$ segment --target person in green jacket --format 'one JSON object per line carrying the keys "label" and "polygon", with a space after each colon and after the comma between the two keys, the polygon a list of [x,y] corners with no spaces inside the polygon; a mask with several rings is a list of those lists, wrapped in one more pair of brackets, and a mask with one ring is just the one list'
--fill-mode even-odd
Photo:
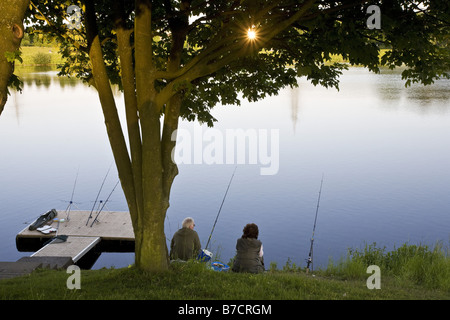
{"label": "person in green jacket", "polygon": [[258,238],[259,231],[257,225],[253,223],[246,225],[243,230],[243,236],[237,240],[236,249],[236,255],[235,260],[233,264],[232,271],[237,272],[243,272],[258,273],[264,271],[263,244]]}
{"label": "person in green jacket", "polygon": [[196,259],[201,249],[200,241],[197,232],[193,230],[195,226],[194,218],[188,217],[183,220],[182,224],[182,228],[177,231],[174,235],[171,241],[170,252],[170,260],[181,260],[186,261],[190,259]]}

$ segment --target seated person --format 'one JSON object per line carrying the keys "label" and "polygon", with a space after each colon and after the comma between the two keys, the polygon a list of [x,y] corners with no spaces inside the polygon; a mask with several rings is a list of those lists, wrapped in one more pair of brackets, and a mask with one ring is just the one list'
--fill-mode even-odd
{"label": "seated person", "polygon": [[186,261],[190,259],[195,259],[198,255],[201,248],[199,237],[196,231],[193,230],[195,226],[194,219],[190,217],[188,217],[183,220],[182,224],[182,228],[177,231],[174,235],[171,241],[170,250],[170,260],[182,260]]}
{"label": "seated person", "polygon": [[243,236],[237,240],[236,249],[237,251],[234,263],[232,269],[235,272],[243,272],[258,273],[264,271],[263,246],[261,241],[257,240],[259,231],[257,225],[253,223],[246,225],[243,230]]}

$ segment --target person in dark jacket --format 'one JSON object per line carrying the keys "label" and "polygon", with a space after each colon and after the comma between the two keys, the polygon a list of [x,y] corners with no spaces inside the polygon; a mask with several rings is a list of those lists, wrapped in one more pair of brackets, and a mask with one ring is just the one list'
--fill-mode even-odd
{"label": "person in dark jacket", "polygon": [[170,252],[170,260],[182,260],[186,261],[190,259],[196,259],[201,249],[200,241],[197,232],[193,230],[195,226],[194,219],[190,217],[188,217],[183,220],[182,224],[182,228],[177,231],[174,235],[171,241]]}
{"label": "person in dark jacket", "polygon": [[257,225],[253,223],[246,225],[243,230],[243,236],[237,240],[236,249],[236,255],[234,263],[232,269],[235,272],[243,272],[258,273],[264,271],[263,244],[258,238],[259,231]]}

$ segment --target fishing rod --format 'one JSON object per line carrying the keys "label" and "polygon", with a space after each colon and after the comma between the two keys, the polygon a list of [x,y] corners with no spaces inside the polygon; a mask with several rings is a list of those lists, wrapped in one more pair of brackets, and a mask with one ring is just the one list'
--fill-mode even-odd
{"label": "fishing rod", "polygon": [[314,237],[316,226],[317,219],[319,208],[320,201],[323,183],[324,174],[323,176],[322,174],[322,178],[321,182],[320,187],[317,204],[314,223],[313,229],[309,254],[307,261],[306,273],[307,272],[308,274],[310,265],[312,265],[311,271],[313,268],[313,249]]}
{"label": "fishing rod", "polygon": [[92,214],[94,210],[95,206],[99,196],[104,184],[107,177],[111,168],[111,166],[110,166],[105,176],[98,192],[97,196],[95,200],[89,216],[86,223],[86,227],[88,225],[89,221],[92,217]]}
{"label": "fishing rod", "polygon": [[100,210],[97,214],[90,227],[92,227],[95,222],[98,221],[98,217],[106,204],[108,201],[110,197],[119,183],[120,180],[119,180],[114,187],[111,192],[108,196]]}
{"label": "fishing rod", "polygon": [[67,208],[66,209],[66,219],[64,220],[68,221],[70,220],[69,216],[71,208],[73,203],[73,199],[76,186],[79,172],[79,168],[77,171],[77,172],[73,188],[72,192],[71,199]]}
{"label": "fishing rod", "polygon": [[228,185],[224,196],[221,204],[212,229],[207,242],[205,249],[207,249],[212,236],[212,234],[214,230],[219,216],[223,205],[229,189],[236,171],[237,165],[234,170]]}

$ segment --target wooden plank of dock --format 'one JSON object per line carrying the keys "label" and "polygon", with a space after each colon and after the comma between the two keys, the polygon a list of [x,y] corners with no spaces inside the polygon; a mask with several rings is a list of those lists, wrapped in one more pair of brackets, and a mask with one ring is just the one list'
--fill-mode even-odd
{"label": "wooden plank of dock", "polygon": [[[99,221],[91,225],[95,217],[91,218],[87,226],[86,223],[90,214],[90,211],[71,211],[69,217],[69,221],[61,222],[58,227],[58,222],[53,222],[52,227],[58,228],[58,234],[62,235],[73,236],[98,237],[107,240],[126,240],[135,241],[134,232],[132,226],[130,214],[128,212],[112,211],[102,211],[98,219]],[[51,238],[55,236],[56,233],[44,234],[36,230],[30,231],[28,226],[17,235],[18,238],[35,238],[39,237],[44,238]],[[57,219],[66,219],[66,213],[63,211],[58,211]]]}
{"label": "wooden plank of dock", "polygon": [[76,263],[80,259],[100,242],[101,238],[99,237],[87,237],[69,236],[64,242],[60,242],[57,238],[33,254],[31,257],[71,257],[73,262]]}

